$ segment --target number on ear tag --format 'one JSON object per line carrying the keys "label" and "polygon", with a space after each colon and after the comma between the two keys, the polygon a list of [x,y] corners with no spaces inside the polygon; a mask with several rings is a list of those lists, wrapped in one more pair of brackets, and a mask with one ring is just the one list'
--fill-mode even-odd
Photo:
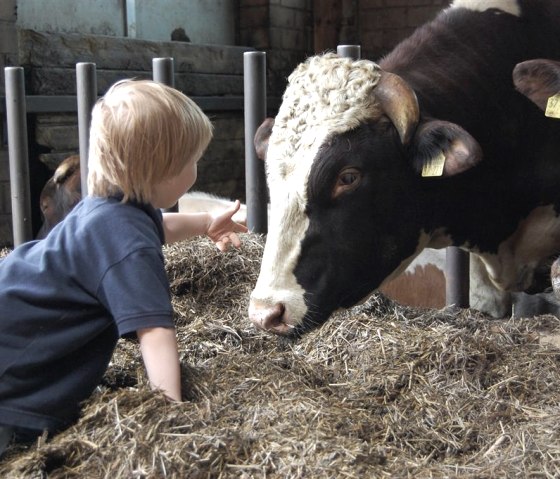
{"label": "number on ear tag", "polygon": [[445,156],[442,150],[437,156],[436,156],[424,164],[422,171],[422,177],[435,177],[442,176],[444,168],[445,162]]}
{"label": "number on ear tag", "polygon": [[553,118],[560,118],[560,92],[555,95],[550,97],[548,100],[546,109],[545,116]]}

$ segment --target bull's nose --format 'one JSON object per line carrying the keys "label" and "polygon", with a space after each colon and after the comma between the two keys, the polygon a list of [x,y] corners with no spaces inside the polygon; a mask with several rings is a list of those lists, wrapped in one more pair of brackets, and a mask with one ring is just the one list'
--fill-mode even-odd
{"label": "bull's nose", "polygon": [[249,317],[256,328],[275,334],[284,335],[288,334],[293,331],[293,327],[285,322],[285,308],[283,304],[277,303],[272,305],[251,299],[249,307]]}

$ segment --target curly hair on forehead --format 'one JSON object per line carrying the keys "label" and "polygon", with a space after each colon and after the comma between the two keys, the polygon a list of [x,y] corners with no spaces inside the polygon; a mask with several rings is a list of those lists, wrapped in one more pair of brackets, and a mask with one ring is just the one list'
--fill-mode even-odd
{"label": "curly hair on forehead", "polygon": [[179,173],[188,162],[196,161],[201,157],[212,138],[213,127],[209,119],[191,99],[174,88],[149,80],[125,80],[115,83],[92,109],[88,166],[88,191],[90,195],[101,196],[123,195],[123,201],[132,200],[150,203],[154,185]]}
{"label": "curly hair on forehead", "polygon": [[[340,57],[332,52],[311,57],[299,65],[290,75],[268,144],[266,169],[272,185],[275,177],[286,178],[294,171],[299,170],[295,177],[304,178],[320,146],[330,136],[352,130],[362,123],[379,118],[382,113],[381,107],[373,92],[380,79],[381,71],[379,65],[367,60],[356,60]],[[305,193],[301,192],[303,198]]]}

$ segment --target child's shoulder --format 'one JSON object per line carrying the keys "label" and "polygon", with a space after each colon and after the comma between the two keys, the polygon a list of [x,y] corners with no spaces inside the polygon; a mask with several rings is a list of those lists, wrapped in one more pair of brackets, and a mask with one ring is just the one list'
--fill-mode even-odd
{"label": "child's shoulder", "polygon": [[157,232],[161,227],[161,217],[155,209],[149,206],[122,202],[117,198],[85,197],[76,209],[74,221],[77,226],[87,229],[91,234],[98,235],[107,234],[111,236],[117,235],[123,237],[139,235],[146,235]]}
{"label": "child's shoulder", "polygon": [[129,203],[124,203],[117,198],[111,197],[104,197],[88,196],[83,199],[76,211],[77,216],[87,218],[88,221],[94,221],[100,219],[103,221],[110,221],[112,218],[115,222],[119,222],[128,217],[143,217],[139,213],[138,209]]}

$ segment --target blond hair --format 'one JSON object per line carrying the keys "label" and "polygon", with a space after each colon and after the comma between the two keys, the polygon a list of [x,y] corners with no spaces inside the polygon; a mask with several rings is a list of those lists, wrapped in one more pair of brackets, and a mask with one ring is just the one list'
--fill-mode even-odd
{"label": "blond hair", "polygon": [[123,195],[123,201],[134,200],[141,202],[151,202],[154,185],[178,174],[188,162],[196,161],[202,156],[212,137],[212,126],[210,120],[192,100],[174,88],[150,80],[122,80],[113,85],[93,108],[90,135],[88,167],[88,193],[97,196]]}

